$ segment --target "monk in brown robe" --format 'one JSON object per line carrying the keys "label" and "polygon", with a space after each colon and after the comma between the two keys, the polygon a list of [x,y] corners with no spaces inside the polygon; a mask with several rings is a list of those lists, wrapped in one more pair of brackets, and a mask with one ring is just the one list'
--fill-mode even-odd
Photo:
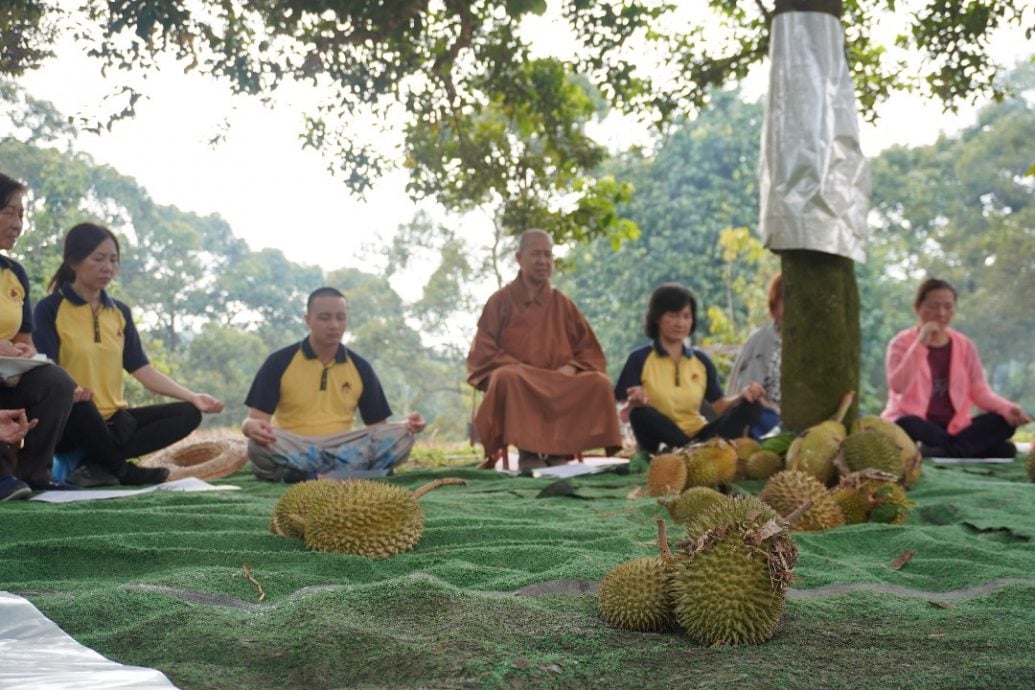
{"label": "monk in brown robe", "polygon": [[554,265],[552,238],[542,230],[526,230],[520,237],[516,258],[520,269],[516,279],[490,297],[483,310],[467,360],[469,384],[486,392],[473,424],[490,461],[512,444],[519,449],[519,470],[564,463],[573,455],[592,448],[616,449],[621,445],[615,401],[606,372],[606,358],[588,322],[573,302],[550,285]]}

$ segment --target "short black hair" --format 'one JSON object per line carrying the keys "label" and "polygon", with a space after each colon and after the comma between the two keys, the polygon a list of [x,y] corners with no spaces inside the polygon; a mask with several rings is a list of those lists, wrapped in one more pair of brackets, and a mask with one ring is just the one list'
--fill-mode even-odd
{"label": "short black hair", "polygon": [[13,178],[0,172],[0,208],[6,207],[11,200],[12,196],[17,193],[25,194],[28,190],[26,185]]}
{"label": "short black hair", "polygon": [[644,334],[653,340],[659,337],[659,322],[662,315],[666,313],[680,311],[689,305],[692,316],[692,323],[690,332],[691,336],[697,328],[697,301],[691,290],[678,283],[666,283],[657,287],[651,295],[644,322]]}
{"label": "short black hair", "polygon": [[349,304],[343,293],[337,289],[332,287],[325,286],[317,289],[310,293],[307,299],[306,306],[306,310],[308,314],[315,299],[322,297],[338,297],[346,300],[346,304]]}
{"label": "short black hair", "polygon": [[959,298],[954,287],[947,281],[942,279],[930,277],[923,281],[918,288],[913,307],[918,309],[930,292],[939,289],[948,289],[953,295],[954,302]]}

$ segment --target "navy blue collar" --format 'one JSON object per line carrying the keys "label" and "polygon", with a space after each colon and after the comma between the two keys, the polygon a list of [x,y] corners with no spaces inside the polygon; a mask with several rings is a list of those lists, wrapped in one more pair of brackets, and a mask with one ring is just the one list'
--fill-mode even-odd
{"label": "navy blue collar", "polygon": [[[304,356],[308,359],[317,359],[318,357],[312,347],[308,337],[307,337],[299,344]],[[335,355],[335,361],[338,363],[344,363],[348,360],[347,351],[344,345],[339,343],[337,351]]]}
{"label": "navy blue collar", "polygon": [[[59,288],[59,292],[62,296],[73,304],[78,306],[85,305],[86,301],[75,292],[71,283],[65,283]],[[100,293],[101,303],[103,307],[114,307],[114,302],[103,288]]]}

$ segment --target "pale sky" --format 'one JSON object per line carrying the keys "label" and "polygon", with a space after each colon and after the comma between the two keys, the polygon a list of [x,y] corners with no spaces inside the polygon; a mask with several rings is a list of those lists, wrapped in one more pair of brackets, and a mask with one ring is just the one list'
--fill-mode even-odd
{"label": "pale sky", "polygon": [[[313,150],[303,150],[299,137],[302,112],[317,99],[307,87],[292,88],[279,95],[279,104],[270,110],[252,98],[230,96],[226,86],[183,72],[173,64],[142,84],[149,98],[138,103],[136,118],[119,123],[103,135],[81,134],[77,147],[99,161],[137,179],[157,202],[202,214],[219,213],[252,249],[280,248],[290,260],[332,270],[346,266],[370,267],[362,247],[391,236],[398,225],[411,219],[418,207],[405,194],[406,173],[400,170],[381,180],[364,201],[351,197],[343,182],[328,173],[326,160]],[[99,102],[112,89],[96,65],[69,41],[58,45],[58,57],[18,82],[34,97],[53,102],[65,115],[96,114]],[[952,133],[972,122],[976,108],[965,108],[956,117],[943,114],[939,105],[900,95],[881,108],[882,118],[877,127],[861,124],[862,147],[868,156],[893,143],[920,145],[933,142],[941,132]],[[1018,33],[995,41],[994,54],[1010,63],[1035,52],[1035,42]],[[612,123],[595,129],[612,148],[632,143],[629,123]],[[466,234],[487,239],[492,230],[487,218],[476,215],[462,220]],[[762,96],[766,78],[764,69],[750,79],[744,90],[753,97]],[[219,131],[226,116],[231,124],[224,142],[212,147],[207,142]],[[535,34],[548,34],[552,23],[548,16],[531,27]],[[427,202],[423,206],[441,218],[443,213]],[[404,286],[399,286],[407,299],[418,296]]]}

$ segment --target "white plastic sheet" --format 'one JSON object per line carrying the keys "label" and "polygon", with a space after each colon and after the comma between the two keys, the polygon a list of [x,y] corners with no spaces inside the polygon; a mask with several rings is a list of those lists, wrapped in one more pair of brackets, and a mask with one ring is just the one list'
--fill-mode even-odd
{"label": "white plastic sheet", "polygon": [[763,129],[760,168],[760,232],[765,246],[773,250],[800,249],[815,250],[864,262],[870,189],[869,167],[860,147],[855,96],[844,52],[843,28],[837,18],[827,13],[794,11],[778,14],[772,21],[770,49],[771,73]]}
{"label": "white plastic sheet", "polygon": [[24,690],[105,690],[123,688],[139,690],[176,688],[165,675],[154,669],[123,665],[108,659],[75,641],[24,598],[5,592],[0,592],[0,688]]}
{"label": "white plastic sheet", "polygon": [[64,503],[130,497],[160,491],[199,492],[210,491],[240,490],[240,486],[232,485],[214,485],[194,477],[185,478],[138,489],[102,489],[47,491],[32,496],[29,500],[56,503]]}

